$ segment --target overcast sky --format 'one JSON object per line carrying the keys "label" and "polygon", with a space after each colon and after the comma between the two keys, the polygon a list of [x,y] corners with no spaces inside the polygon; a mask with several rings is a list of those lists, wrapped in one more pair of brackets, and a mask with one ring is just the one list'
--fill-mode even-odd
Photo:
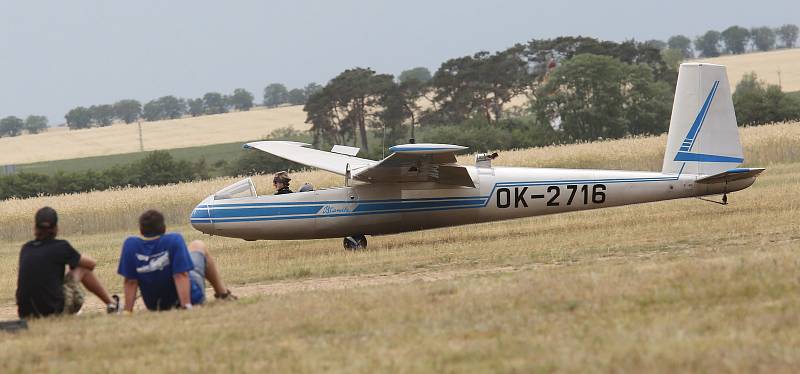
{"label": "overcast sky", "polygon": [[275,81],[299,88],[312,81],[323,84],[344,69],[357,66],[395,75],[407,68],[422,66],[435,70],[444,60],[483,50],[495,51],[533,38],[580,35],[618,41],[626,39],[664,39],[681,33],[693,37],[709,29],[721,30],[733,24],[749,27],[766,25],[773,27],[788,23],[800,24],[800,0],[725,1],[561,0],[539,1],[437,1],[433,0],[371,1],[175,1],[151,0],[129,1],[0,1],[0,116],[38,114],[48,115],[51,125],[65,122],[63,116],[72,107],[115,102],[120,99],[133,98],[144,102],[160,96],[198,97],[209,91],[228,93],[239,86],[252,91],[259,102],[265,85]]}

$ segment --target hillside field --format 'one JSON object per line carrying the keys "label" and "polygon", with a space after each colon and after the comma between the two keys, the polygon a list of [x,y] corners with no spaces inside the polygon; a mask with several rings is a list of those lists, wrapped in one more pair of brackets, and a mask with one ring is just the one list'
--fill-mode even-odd
{"label": "hillside field", "polygon": [[[729,206],[688,199],[370,238],[370,250],[351,252],[342,250],[341,239],[249,242],[203,235],[187,226],[187,213],[201,198],[234,180],[227,178],[161,187],[139,188],[0,202],[0,298],[0,319],[13,318],[18,247],[29,237],[33,211],[45,204],[60,210],[63,236],[80,250],[98,259],[97,274],[113,292],[121,292],[121,279],[115,274],[121,241],[135,230],[137,214],[149,206],[164,209],[171,227],[191,239],[207,240],[231,288],[243,298],[233,303],[214,302],[197,310],[112,316],[101,314],[93,297],[83,315],[30,322],[30,330],[16,334],[0,333],[0,371],[119,372],[140,370],[142,355],[181,358],[159,360],[160,371],[422,372],[553,371],[720,372],[796,372],[800,367],[800,323],[796,317],[800,302],[800,227],[796,218],[800,216],[800,122],[740,129],[747,165],[768,167],[752,188],[729,195]],[[660,170],[665,136],[503,152],[495,164]],[[295,173],[294,181],[311,181],[320,187],[340,185],[341,177],[322,172]],[[256,178],[260,193],[269,193],[266,176]]]}
{"label": "hillside field", "polygon": [[[78,172],[84,172],[90,170],[99,171],[107,169],[117,165],[127,165],[145,158],[153,151],[129,153],[61,160],[39,162],[17,166],[17,171],[50,175],[60,171],[65,173]],[[244,151],[242,142],[215,144],[194,147],[166,149],[174,159],[194,162],[202,158],[211,166],[219,162],[234,162]],[[212,173],[220,171],[215,168]]]}
{"label": "hillside field", "polygon": [[[143,143],[145,151],[192,147],[215,144],[252,141],[262,139],[275,129],[291,126],[301,131],[308,128],[302,106],[286,106],[271,109],[257,108],[249,111],[149,122],[142,122]],[[134,124],[115,124],[107,127],[76,130],[69,130],[65,128],[55,128],[40,134],[0,138],[0,165],[23,164],[54,160],[60,160],[138,152],[140,148],[138,126]]]}
{"label": "hillside field", "polygon": [[784,49],[766,52],[749,53],[738,55],[727,55],[714,58],[697,60],[700,62],[726,65],[729,79],[732,89],[740,81],[743,75],[754,71],[760,79],[770,84],[781,85],[783,92],[800,91],[800,48]]}

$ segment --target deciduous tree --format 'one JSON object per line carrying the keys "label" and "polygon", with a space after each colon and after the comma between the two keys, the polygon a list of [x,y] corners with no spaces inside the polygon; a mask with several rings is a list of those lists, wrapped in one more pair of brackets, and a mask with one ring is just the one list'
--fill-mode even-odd
{"label": "deciduous tree", "polygon": [[188,107],[188,111],[191,116],[194,117],[204,114],[204,102],[202,98],[195,99],[188,99],[187,101]]}
{"label": "deciduous tree", "polygon": [[678,50],[682,52],[684,58],[693,58],[694,54],[692,48],[692,41],[687,37],[683,35],[676,35],[669,38],[667,43],[669,48]]}
{"label": "deciduous tree", "polygon": [[272,83],[265,87],[263,97],[263,102],[265,106],[270,107],[275,107],[282,104],[287,103],[288,99],[288,92],[286,88],[283,84],[277,83]]}
{"label": "deciduous tree", "polygon": [[9,136],[13,137],[17,136],[21,134],[24,128],[24,121],[16,116],[7,116],[7,117],[0,119],[0,136]]}
{"label": "deciduous tree", "polygon": [[94,105],[89,108],[90,113],[91,111],[92,121],[98,126],[103,127],[111,125],[113,121],[114,117],[114,110],[112,105],[104,104],[102,105]]}
{"label": "deciduous tree", "polygon": [[419,82],[423,83],[427,82],[432,79],[431,73],[428,68],[422,67],[416,67],[411,69],[401,72],[398,78],[398,82],[403,83],[407,82],[410,80],[415,80]]}
{"label": "deciduous tree", "polygon": [[36,115],[29,115],[25,121],[24,127],[26,131],[30,134],[36,134],[41,132],[47,129],[48,125],[48,120],[46,116]]}
{"label": "deciduous tree", "polygon": [[65,116],[67,122],[67,126],[71,129],[81,129],[90,127],[92,119],[91,111],[87,108],[79,106],[69,111]]}
{"label": "deciduous tree", "polygon": [[694,40],[695,49],[700,52],[700,57],[716,57],[720,55],[719,47],[721,35],[718,31],[710,30],[701,36],[699,36]]}
{"label": "deciduous tree", "polygon": [[132,123],[138,120],[141,115],[142,110],[142,106],[139,101],[130,99],[122,100],[116,102],[113,106],[116,119],[117,118],[128,124]]}
{"label": "deciduous tree", "polygon": [[236,110],[243,111],[248,111],[253,107],[254,97],[250,92],[242,88],[238,88],[234,90],[234,94],[230,96],[229,100],[231,104]]}
{"label": "deciduous tree", "polygon": [[752,41],[756,48],[760,51],[768,51],[774,49],[776,41],[776,36],[774,31],[770,28],[765,26],[751,29]]}
{"label": "deciduous tree", "polygon": [[307,98],[304,90],[295,88],[289,91],[287,95],[287,99],[289,104],[294,105],[300,105],[305,104]]}
{"label": "deciduous tree", "polygon": [[226,113],[228,110],[226,101],[224,97],[219,93],[214,92],[210,92],[205,94],[203,98],[204,108],[205,114],[215,114]]}
{"label": "deciduous tree", "polygon": [[739,54],[744,53],[750,37],[750,33],[748,29],[735,25],[726,29],[721,33],[721,37],[725,45],[725,49],[728,53],[735,54]]}
{"label": "deciduous tree", "polygon": [[783,48],[794,48],[796,42],[798,38],[799,31],[797,26],[793,24],[786,24],[776,29],[776,33],[779,39],[781,40]]}

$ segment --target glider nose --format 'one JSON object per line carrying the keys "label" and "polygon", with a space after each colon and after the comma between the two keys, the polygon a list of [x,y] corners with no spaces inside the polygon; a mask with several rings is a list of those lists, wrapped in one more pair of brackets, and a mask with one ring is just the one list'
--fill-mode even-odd
{"label": "glider nose", "polygon": [[211,217],[211,211],[213,195],[207,197],[194,208],[190,216],[190,223],[195,229],[204,233],[211,234],[213,233],[213,223]]}

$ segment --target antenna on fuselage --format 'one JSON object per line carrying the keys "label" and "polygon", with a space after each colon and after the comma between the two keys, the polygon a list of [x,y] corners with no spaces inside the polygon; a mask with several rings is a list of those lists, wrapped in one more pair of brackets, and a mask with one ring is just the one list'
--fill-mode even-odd
{"label": "antenna on fuselage", "polygon": [[350,181],[349,183],[351,176],[350,164],[348,163],[346,164],[345,177],[345,186],[348,187],[350,186]]}

